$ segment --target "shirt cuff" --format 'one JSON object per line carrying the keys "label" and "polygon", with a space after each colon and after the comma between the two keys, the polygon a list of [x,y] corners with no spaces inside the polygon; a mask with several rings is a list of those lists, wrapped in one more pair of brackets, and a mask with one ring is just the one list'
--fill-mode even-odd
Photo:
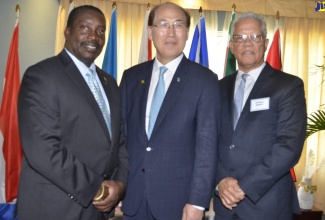
{"label": "shirt cuff", "polygon": [[192,206],[198,209],[203,211],[204,210],[206,209],[203,207],[198,206],[194,205]]}

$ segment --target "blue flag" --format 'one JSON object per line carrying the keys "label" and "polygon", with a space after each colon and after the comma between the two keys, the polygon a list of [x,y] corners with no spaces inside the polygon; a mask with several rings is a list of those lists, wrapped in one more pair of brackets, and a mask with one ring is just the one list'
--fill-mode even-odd
{"label": "blue flag", "polygon": [[200,17],[200,19],[197,25],[196,26],[191,46],[189,57],[189,59],[198,63],[206,67],[209,67],[208,55],[207,44],[206,34],[205,21],[204,17]]}
{"label": "blue flag", "polygon": [[106,48],[106,49],[102,66],[102,69],[107,72],[115,78],[116,81],[117,77],[117,30],[116,7],[114,7],[112,12],[110,30],[108,41]]}

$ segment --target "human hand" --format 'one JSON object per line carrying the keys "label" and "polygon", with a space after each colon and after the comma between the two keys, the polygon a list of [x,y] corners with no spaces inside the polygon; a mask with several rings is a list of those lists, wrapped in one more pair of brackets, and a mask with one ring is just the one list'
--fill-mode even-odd
{"label": "human hand", "polygon": [[103,181],[102,185],[104,185],[105,189],[108,193],[107,195],[103,197],[103,199],[96,201],[94,199],[93,204],[99,211],[104,212],[108,212],[112,210],[119,201],[124,192],[124,190],[125,188],[123,183],[119,181],[108,180],[104,180],[106,181]]}
{"label": "human hand", "polygon": [[190,204],[186,204],[183,210],[182,220],[202,220],[204,215],[204,214],[203,210],[201,210],[197,208]]}
{"label": "human hand", "polygon": [[229,209],[232,210],[232,208],[236,207],[239,202],[245,198],[245,194],[238,184],[238,181],[235,179],[231,177],[227,177],[225,178],[219,182],[218,186],[219,196],[224,206]]}

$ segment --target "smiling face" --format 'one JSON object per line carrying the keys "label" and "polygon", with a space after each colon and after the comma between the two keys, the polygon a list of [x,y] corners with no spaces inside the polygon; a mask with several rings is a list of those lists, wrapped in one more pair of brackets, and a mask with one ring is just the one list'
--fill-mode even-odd
{"label": "smiling face", "polygon": [[[258,43],[250,41],[249,36],[244,42],[240,43],[234,41],[230,41],[229,44],[231,50],[237,60],[238,64],[238,68],[246,73],[260,66],[264,61],[264,55],[268,45],[269,40],[264,38]],[[246,18],[237,22],[234,27],[233,35],[263,35],[261,24],[257,20],[250,18]]]}
{"label": "smiling face", "polygon": [[105,43],[105,34],[106,24],[105,17],[101,14],[93,10],[84,10],[79,12],[75,19],[72,23],[72,25],[66,28],[64,33],[66,41],[65,42],[65,48],[84,64],[89,67],[100,54]]}
{"label": "smiling face", "polygon": [[165,64],[171,61],[176,58],[182,53],[188,38],[188,33],[189,29],[186,27],[181,31],[176,31],[173,25],[175,22],[186,23],[186,18],[183,10],[178,6],[170,3],[166,3],[158,7],[154,16],[153,25],[161,24],[159,23],[166,22],[171,24],[167,31],[163,31],[158,27],[152,26],[148,27],[148,35],[150,40],[152,40],[156,49],[156,56],[159,61],[163,64]]}

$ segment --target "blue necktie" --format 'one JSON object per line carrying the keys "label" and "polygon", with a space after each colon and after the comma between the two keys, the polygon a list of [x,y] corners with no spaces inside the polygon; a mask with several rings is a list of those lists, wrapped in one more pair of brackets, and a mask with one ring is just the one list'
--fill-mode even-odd
{"label": "blue necktie", "polygon": [[235,94],[234,99],[234,107],[233,122],[234,122],[233,126],[234,130],[236,126],[242,110],[243,100],[245,89],[246,78],[250,75],[244,73],[241,77],[240,85],[239,86]]}
{"label": "blue necktie", "polygon": [[96,100],[99,107],[102,113],[107,126],[109,131],[110,136],[111,138],[111,119],[110,114],[104,100],[104,98],[100,89],[97,81],[94,77],[95,72],[94,74],[93,70],[89,69],[91,73],[87,73],[88,80],[87,83]]}
{"label": "blue necktie", "polygon": [[149,118],[149,123],[147,135],[149,139],[150,138],[156,119],[163,101],[165,94],[165,89],[164,74],[167,70],[168,69],[164,66],[161,66],[160,69],[159,79],[153,96],[151,106]]}

